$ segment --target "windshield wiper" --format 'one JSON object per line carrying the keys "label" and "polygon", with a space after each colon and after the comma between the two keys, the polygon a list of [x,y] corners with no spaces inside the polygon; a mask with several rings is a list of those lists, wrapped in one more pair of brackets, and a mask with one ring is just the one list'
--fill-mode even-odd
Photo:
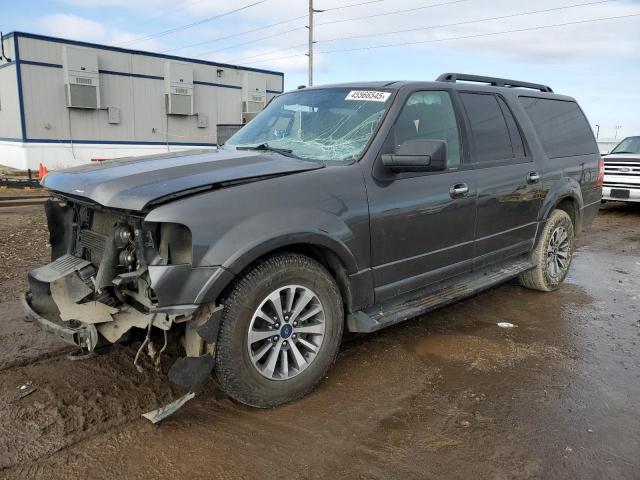
{"label": "windshield wiper", "polygon": [[612,154],[639,154],[640,152],[627,151],[623,150],[621,151],[616,151],[610,153]]}
{"label": "windshield wiper", "polygon": [[289,149],[279,148],[269,146],[266,142],[258,145],[252,146],[237,146],[236,149],[239,150],[247,150],[266,151],[270,151],[278,153],[285,156],[300,159],[297,155],[293,154],[293,150]]}

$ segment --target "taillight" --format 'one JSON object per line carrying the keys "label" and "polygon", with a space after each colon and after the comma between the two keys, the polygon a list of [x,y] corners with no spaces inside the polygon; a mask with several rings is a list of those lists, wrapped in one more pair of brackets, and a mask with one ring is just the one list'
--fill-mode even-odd
{"label": "taillight", "polygon": [[605,168],[604,159],[601,157],[599,157],[598,166],[598,176],[596,182],[596,187],[603,187],[604,182],[604,178]]}

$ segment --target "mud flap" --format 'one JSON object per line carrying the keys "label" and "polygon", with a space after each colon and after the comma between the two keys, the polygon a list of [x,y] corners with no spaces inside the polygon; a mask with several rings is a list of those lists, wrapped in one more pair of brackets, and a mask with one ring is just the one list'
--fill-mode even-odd
{"label": "mud flap", "polygon": [[213,356],[209,354],[205,354],[198,357],[184,357],[180,358],[173,364],[168,373],[169,378],[174,384],[191,392],[198,391],[204,381],[211,373],[213,369],[215,361]]}
{"label": "mud flap", "polygon": [[184,357],[180,358],[173,364],[168,373],[170,381],[189,392],[173,402],[142,415],[155,424],[174,413],[195,396],[195,392],[199,390],[202,384],[210,375],[215,365],[215,348],[222,314],[224,306],[219,304],[212,312],[207,321],[197,327],[196,332],[206,343],[210,348],[208,352],[200,356]]}
{"label": "mud flap", "polygon": [[199,326],[196,330],[198,334],[207,344],[215,346],[217,339],[222,313],[223,313],[224,305],[218,305],[212,312],[209,319],[203,324]]}
{"label": "mud flap", "polygon": [[197,391],[200,387],[202,383],[211,373],[214,367],[215,361],[215,346],[217,339],[223,309],[223,305],[218,305],[211,313],[206,322],[199,326],[196,330],[197,334],[204,340],[209,347],[209,351],[203,355],[190,357],[183,357],[178,359],[172,366],[169,372],[169,379],[175,384],[190,391]]}

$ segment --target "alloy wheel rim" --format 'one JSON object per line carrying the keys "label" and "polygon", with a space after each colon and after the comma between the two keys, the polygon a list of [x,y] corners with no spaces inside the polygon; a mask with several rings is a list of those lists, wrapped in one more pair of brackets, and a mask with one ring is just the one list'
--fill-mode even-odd
{"label": "alloy wheel rim", "polygon": [[317,294],[307,287],[296,285],[288,285],[276,289],[266,296],[255,311],[252,317],[247,334],[247,342],[249,357],[254,368],[264,377],[270,380],[289,380],[305,370],[316,358],[325,336],[325,310]]}
{"label": "alloy wheel rim", "polygon": [[554,278],[557,278],[563,274],[568,267],[570,258],[570,246],[569,235],[566,229],[562,226],[558,226],[552,233],[547,248],[547,271],[550,276]]}

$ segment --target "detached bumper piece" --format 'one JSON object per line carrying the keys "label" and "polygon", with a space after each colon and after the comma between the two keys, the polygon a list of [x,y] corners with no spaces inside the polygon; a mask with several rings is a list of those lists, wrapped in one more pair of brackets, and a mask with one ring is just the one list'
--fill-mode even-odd
{"label": "detached bumper piece", "polygon": [[35,324],[43,330],[62,339],[68,343],[90,351],[93,351],[98,341],[98,332],[94,325],[87,325],[76,327],[72,327],[73,322],[63,322],[50,320],[39,315],[31,306],[31,296],[28,292],[21,300],[26,316]]}
{"label": "detached bumper piece", "polygon": [[[29,273],[28,280],[31,291],[22,298],[23,307],[27,317],[43,330],[62,339],[68,343],[89,351],[93,351],[98,343],[99,335],[95,326],[91,324],[83,324],[74,320],[65,321],[61,318],[59,309],[52,296],[51,285],[85,269],[93,269],[88,261],[69,255],[64,255],[53,262],[45,266],[35,269]],[[75,296],[87,293],[79,290],[77,284],[69,287]]]}

